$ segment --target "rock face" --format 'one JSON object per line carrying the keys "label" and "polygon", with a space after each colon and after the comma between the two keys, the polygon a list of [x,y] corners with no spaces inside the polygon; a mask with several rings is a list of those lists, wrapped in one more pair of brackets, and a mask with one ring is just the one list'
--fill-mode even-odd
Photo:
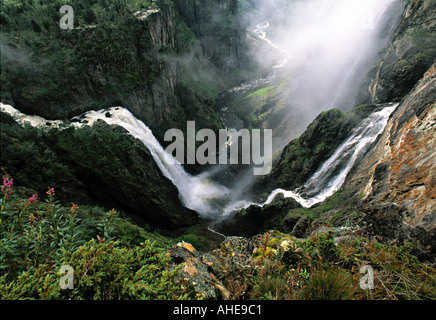
{"label": "rock face", "polygon": [[393,39],[385,51],[378,66],[374,68],[369,77],[370,81],[368,85],[369,92],[372,102],[389,102],[398,101],[403,97],[411,90],[422,75],[432,64],[436,55],[436,52],[434,44],[436,40],[436,3],[431,0],[408,0],[402,19],[395,33]]}
{"label": "rock face", "polygon": [[[436,56],[434,48],[436,12],[436,5],[435,1],[417,0],[404,2],[405,8],[401,22],[381,58],[379,65],[368,75],[367,86],[370,98],[362,101],[373,103],[400,101],[399,105],[391,117],[383,133],[376,141],[371,149],[349,174],[339,196],[349,198],[337,202],[331,201],[333,209],[328,208],[313,223],[312,231],[316,231],[316,226],[328,222],[340,227],[338,220],[345,221],[349,218],[357,223],[353,215],[361,217],[365,225],[364,232],[380,236],[388,241],[411,240],[423,259],[436,256],[436,151],[435,138],[436,98],[435,67],[434,63]],[[318,125],[314,122],[302,136],[289,144],[285,149],[278,164],[270,175],[271,181],[264,181],[264,185],[292,188],[298,187],[310,173],[312,167],[315,171],[318,165],[327,155],[326,141],[334,147],[331,137],[348,135],[341,126],[328,124],[327,117],[322,122],[320,117]],[[266,224],[267,220],[261,222],[259,229],[287,226],[287,218],[291,223],[292,228],[296,226],[298,209],[287,208],[289,213],[283,212],[278,201],[275,215],[278,219],[269,219],[276,224]],[[314,213],[323,204],[310,209]],[[285,232],[292,232],[291,228]]]}
{"label": "rock face", "polygon": [[[106,61],[102,58],[97,60],[90,52],[86,58],[88,61],[79,81],[70,82],[69,95],[68,99],[55,98],[42,101],[32,92],[36,89],[31,87],[12,92],[12,98],[17,107],[23,112],[29,114],[36,114],[48,119],[69,118],[91,109],[119,105],[123,105],[142,120],[154,127],[174,127],[174,119],[180,118],[180,107],[174,92],[176,77],[176,66],[174,62],[162,60],[159,53],[163,50],[175,50],[174,34],[175,30],[174,10],[169,0],[158,0],[160,10],[148,15],[145,19],[137,19],[136,38],[124,40],[121,36],[134,36],[130,34],[120,35],[120,41],[126,46],[123,61],[127,61],[137,70],[131,70],[120,77],[128,81],[126,77],[138,74],[138,81],[144,82],[143,85],[130,88],[128,83],[124,86],[120,85],[119,73],[122,68],[127,70],[128,66],[119,61]],[[92,42],[98,43],[99,30],[98,26],[94,28],[78,28],[72,31],[71,39],[84,37]],[[58,97],[61,94],[54,92]],[[122,33],[123,29],[116,31]]]}
{"label": "rock face", "polygon": [[348,177],[344,189],[354,189],[362,198],[362,209],[365,213],[368,226],[373,233],[393,239],[398,238],[410,238],[415,241],[419,240],[421,249],[434,255],[436,251],[436,142],[436,70],[434,64],[392,115],[383,134],[375,145]]}
{"label": "rock face", "polygon": [[241,18],[238,11],[238,4],[236,0],[221,0],[217,1],[205,0],[174,0],[174,4],[181,17],[192,30],[199,40],[202,48],[203,55],[218,67],[226,71],[231,71],[235,68],[239,68],[246,65],[247,60],[247,51],[245,48],[245,30],[241,23]]}

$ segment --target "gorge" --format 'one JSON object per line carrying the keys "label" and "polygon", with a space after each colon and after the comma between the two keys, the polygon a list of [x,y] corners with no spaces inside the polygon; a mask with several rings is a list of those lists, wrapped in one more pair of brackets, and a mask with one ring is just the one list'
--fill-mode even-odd
{"label": "gorge", "polygon": [[[184,242],[171,248],[174,260],[196,268],[204,278],[193,280],[197,292],[203,292],[207,298],[226,297],[228,284],[219,277],[222,257],[212,255],[212,248],[225,255],[223,245],[243,246],[240,255],[254,254],[259,246],[257,236],[274,229],[300,240],[333,231],[335,243],[364,234],[389,243],[409,241],[419,259],[434,266],[436,255],[436,171],[435,120],[436,100],[435,67],[436,4],[430,0],[323,1],[191,0],[126,1],[106,6],[97,1],[75,3],[75,26],[74,30],[61,30],[51,23],[58,13],[46,14],[58,3],[6,5],[0,21],[5,30],[2,39],[1,100],[1,169],[12,176],[17,185],[42,195],[48,186],[54,187],[61,202],[96,206],[123,211],[138,225],[161,231],[166,236],[193,242],[205,252],[202,258]],[[176,160],[166,150],[173,140],[165,138],[168,131],[184,137],[197,136],[201,129],[211,130],[208,138],[216,148],[215,158],[225,153],[229,157],[234,144],[242,159],[238,135],[228,134],[223,140],[219,133],[231,129],[265,133],[260,147],[250,149],[257,162],[230,161],[202,163]],[[197,138],[183,148],[183,158],[203,142]],[[267,158],[266,133],[272,133],[271,162]],[[266,174],[252,174],[262,164]],[[195,272],[183,269],[188,279]],[[26,13],[26,5],[32,6],[33,14]]]}

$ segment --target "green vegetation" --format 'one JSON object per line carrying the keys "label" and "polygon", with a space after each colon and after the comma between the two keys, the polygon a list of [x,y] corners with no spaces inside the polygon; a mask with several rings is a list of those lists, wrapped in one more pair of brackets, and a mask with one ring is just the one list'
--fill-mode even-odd
{"label": "green vegetation", "polygon": [[[254,89],[239,97],[232,101],[232,108],[237,116],[244,121],[244,126],[249,129],[258,128],[262,128],[265,123],[272,118],[282,118],[278,115],[283,108],[284,108],[283,93],[286,89],[288,80],[282,79],[272,85]],[[271,122],[267,123],[273,126]]]}
{"label": "green vegetation", "polygon": [[[0,299],[95,299],[99,300],[126,299],[132,300],[145,299],[163,300],[168,299],[195,299],[199,296],[192,287],[192,283],[176,280],[180,266],[174,265],[167,253],[168,249],[180,240],[195,240],[197,248],[206,240],[196,236],[199,231],[192,227],[186,235],[174,240],[139,227],[130,222],[122,213],[90,206],[63,206],[56,200],[54,188],[50,188],[42,195],[34,193],[29,197],[29,189],[16,187],[12,178],[6,173],[3,177],[0,217]],[[236,270],[229,273],[215,275],[228,287],[228,298],[269,299],[337,300],[352,299],[360,300],[397,299],[413,300],[436,299],[436,270],[419,262],[412,253],[412,245],[407,242],[395,246],[383,244],[376,240],[359,236],[337,244],[334,232],[320,233],[304,239],[298,239],[278,231],[270,231],[251,241],[251,258],[242,268],[242,274]],[[61,289],[60,282],[65,273],[61,272],[61,266],[70,265],[74,273],[74,286],[72,290]],[[359,284],[362,278],[361,266],[370,266],[373,270],[374,287],[370,289],[361,288]],[[242,247],[227,247],[230,257],[222,263],[233,265],[233,258]]]}
{"label": "green vegetation", "polygon": [[194,215],[187,214],[177,198],[171,191],[172,186],[170,182],[164,179],[146,147],[140,142],[125,133],[122,129],[109,126],[100,121],[92,127],[85,126],[79,129],[71,128],[62,130],[35,128],[28,125],[20,126],[9,115],[0,113],[0,144],[1,150],[0,161],[3,169],[13,174],[17,185],[25,186],[39,193],[44,193],[48,184],[58,190],[58,198],[65,203],[76,202],[84,204],[98,204],[108,209],[115,207],[140,216],[151,224],[164,224],[166,228],[176,228],[191,222],[195,223]]}
{"label": "green vegetation", "polygon": [[5,277],[0,278],[0,293],[4,299],[68,299],[81,300],[85,299],[102,300],[128,300],[133,299],[150,300],[185,299],[189,296],[179,287],[175,286],[172,280],[177,270],[169,271],[166,266],[168,259],[163,252],[158,250],[148,241],[134,248],[121,248],[117,242],[98,242],[91,240],[70,255],[63,256],[58,263],[62,265],[68,265],[73,268],[75,279],[75,290],[62,290],[59,284],[62,275],[55,266],[47,264],[41,264],[24,272],[15,280],[8,283]]}
{"label": "green vegetation", "polygon": [[274,89],[274,86],[270,86],[268,87],[262,88],[251,93],[246,96],[246,98],[248,98],[256,96],[260,96],[264,99],[267,98],[268,94]]}
{"label": "green vegetation", "polygon": [[[137,86],[145,85],[155,79],[157,72],[145,60],[141,60],[129,55],[129,48],[134,44],[139,57],[149,44],[140,40],[141,25],[133,15],[135,11],[152,8],[152,0],[132,0],[116,1],[98,0],[88,1],[80,0],[74,2],[74,30],[62,30],[58,25],[63,14],[59,13],[60,7],[71,2],[60,0],[49,1],[2,1],[2,10],[0,18],[2,29],[2,59],[1,72],[2,98],[16,97],[36,103],[40,103],[46,100],[61,101],[70,98],[77,85],[82,82],[84,74],[90,70],[99,70],[109,72],[113,80],[112,89],[125,92]],[[102,90],[111,90],[110,85]]]}
{"label": "green vegetation", "polygon": [[[296,240],[279,232],[266,232],[262,237],[258,248],[253,255],[255,264],[259,266],[253,277],[251,294],[251,298],[258,299],[346,300],[375,300],[380,299],[409,300],[436,299],[436,270],[421,263],[411,254],[411,245],[407,242],[398,246],[390,246],[362,237],[339,244],[334,242],[335,233],[321,233],[304,240]],[[362,278],[361,267],[366,265],[371,266],[374,272],[374,289],[362,289],[359,284]],[[258,252],[265,252],[261,257]]]}
{"label": "green vegetation", "polygon": [[[186,299],[190,295],[172,281],[178,269],[169,270],[169,258],[165,250],[172,242],[157,234],[148,232],[119,217],[115,209],[102,213],[101,209],[88,207],[80,208],[73,203],[70,208],[61,206],[55,197],[55,190],[49,187],[43,202],[41,196],[35,193],[28,199],[20,195],[20,190],[15,188],[13,180],[9,175],[4,175],[3,180],[0,219],[0,267],[1,271],[0,284],[0,299]],[[61,275],[59,271],[62,265],[69,265],[74,269],[75,285],[74,290],[62,290],[59,285]]]}
{"label": "green vegetation", "polygon": [[420,52],[416,54],[416,58],[427,62],[431,64],[433,62],[432,57],[436,56],[436,50],[434,46],[436,39],[436,32],[432,32],[425,30],[422,28],[418,28],[410,31],[406,34],[413,43],[420,51]]}

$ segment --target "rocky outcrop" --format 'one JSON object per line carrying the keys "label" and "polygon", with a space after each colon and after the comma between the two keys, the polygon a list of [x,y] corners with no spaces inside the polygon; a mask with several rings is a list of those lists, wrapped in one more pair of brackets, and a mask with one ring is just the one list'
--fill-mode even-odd
{"label": "rocky outcrop", "polygon": [[[176,278],[176,282],[186,282],[192,286],[197,296],[204,299],[216,299],[218,298],[227,300],[231,298],[231,292],[225,287],[231,285],[236,287],[236,281],[242,288],[244,284],[243,279],[244,270],[250,268],[251,254],[248,245],[249,241],[243,238],[231,237],[222,242],[219,248],[207,253],[199,253],[191,244],[184,242],[178,243],[169,250],[169,255],[173,264],[173,268],[181,264],[181,268]],[[220,280],[221,278],[225,284]]]}
{"label": "rocky outcrop", "polygon": [[436,137],[436,68],[434,64],[392,115],[384,132],[370,152],[363,158],[347,179],[344,189],[354,190],[361,198],[362,211],[366,214],[365,218],[370,232],[391,239],[411,239],[422,251],[433,255],[436,254]]}
{"label": "rocky outcrop", "polygon": [[411,90],[424,73],[431,65],[436,57],[436,51],[434,45],[436,38],[436,3],[431,0],[409,0],[404,11],[402,20],[399,25],[395,33],[391,42],[383,54],[378,65],[372,70],[369,76],[369,82],[367,86],[369,90],[370,101],[377,103],[399,101]]}
{"label": "rocky outcrop", "polygon": [[[169,249],[168,254],[171,259],[171,268],[181,267],[175,280],[179,283],[185,283],[191,286],[198,298],[207,299],[222,299],[226,300],[245,299],[249,298],[249,293],[254,274],[262,264],[264,258],[269,254],[277,253],[279,249],[291,253],[293,248],[293,243],[297,239],[273,230],[269,233],[256,235],[250,238],[234,237],[228,237],[216,249],[206,252],[197,251],[190,243],[185,242],[181,242]],[[269,245],[271,246],[273,241],[274,249],[267,247],[265,243],[270,239],[274,239]]]}

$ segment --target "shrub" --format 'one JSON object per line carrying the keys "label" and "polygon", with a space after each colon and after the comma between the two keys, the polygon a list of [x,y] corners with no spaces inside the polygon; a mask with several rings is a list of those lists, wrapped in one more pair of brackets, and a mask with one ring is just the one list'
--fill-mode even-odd
{"label": "shrub", "polygon": [[267,261],[260,270],[255,282],[253,289],[251,293],[251,298],[258,300],[282,300],[291,298],[291,290],[288,284],[287,277],[288,279],[288,274],[286,271],[286,267],[278,261]]}
{"label": "shrub", "polygon": [[[34,194],[26,200],[21,198],[15,190],[13,179],[8,175],[4,175],[3,179],[0,218],[0,267],[2,271],[0,279],[0,299],[184,299],[193,296],[180,285],[175,285],[173,279],[178,270],[170,267],[170,262],[165,250],[156,246],[149,240],[128,248],[119,241],[114,241],[115,236],[120,232],[120,221],[115,210],[97,214],[101,221],[94,224],[97,238],[84,240],[89,236],[89,224],[82,226],[78,207],[75,203],[69,208],[61,207],[55,197],[55,189],[48,188],[45,202],[38,200],[38,195]],[[73,290],[61,289],[60,281],[63,274],[59,273],[62,266],[71,266],[74,273],[74,286]],[[122,225],[128,232],[131,228],[125,221]],[[146,235],[145,230],[141,235]],[[81,212],[81,216],[86,216]]]}
{"label": "shrub", "polygon": [[70,265],[74,271],[74,286],[73,290],[61,289],[60,282],[62,274],[59,273],[59,268],[45,264],[29,269],[12,282],[7,282],[5,277],[0,278],[0,292],[3,299],[95,299],[99,300],[126,299],[183,299],[187,298],[179,287],[174,284],[173,278],[178,269],[169,271],[168,267],[169,259],[163,252],[158,250],[148,241],[134,248],[120,248],[117,242],[112,241],[106,242],[102,240],[97,242],[95,238],[60,260],[60,265]]}
{"label": "shrub", "polygon": [[305,300],[346,300],[352,298],[354,289],[353,285],[352,278],[347,272],[341,269],[332,269],[328,270],[320,270],[312,273],[309,280],[300,293],[298,298]]}
{"label": "shrub", "polygon": [[337,245],[334,240],[334,233],[330,232],[325,233],[321,233],[316,235],[308,240],[303,242],[304,250],[308,252],[312,258],[317,258],[322,261],[329,262],[338,262],[341,258],[341,249]]}

